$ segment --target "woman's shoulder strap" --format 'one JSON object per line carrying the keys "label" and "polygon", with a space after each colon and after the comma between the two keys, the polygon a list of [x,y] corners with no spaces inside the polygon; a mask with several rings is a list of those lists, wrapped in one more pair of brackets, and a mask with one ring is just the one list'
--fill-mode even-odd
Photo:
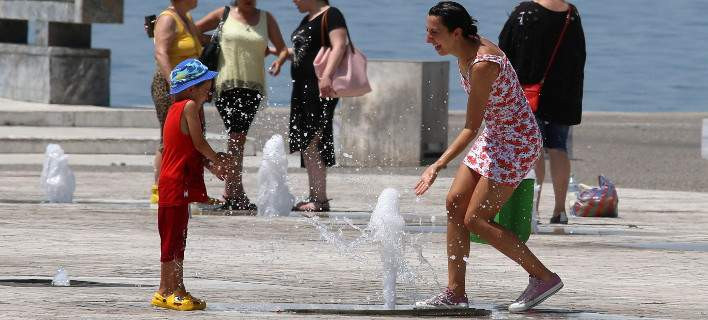
{"label": "woman's shoulder strap", "polygon": [[485,61],[497,63],[501,66],[505,65],[504,64],[504,57],[499,55],[491,54],[481,54],[476,56],[474,60],[471,62],[469,67],[471,68],[471,66],[479,62]]}
{"label": "woman's shoulder strap", "polygon": [[184,25],[182,21],[182,20],[177,13],[169,9],[165,9],[167,10],[162,11],[158,17],[158,18],[164,15],[170,16],[175,22],[176,26],[176,32],[179,33],[183,31],[185,26]]}

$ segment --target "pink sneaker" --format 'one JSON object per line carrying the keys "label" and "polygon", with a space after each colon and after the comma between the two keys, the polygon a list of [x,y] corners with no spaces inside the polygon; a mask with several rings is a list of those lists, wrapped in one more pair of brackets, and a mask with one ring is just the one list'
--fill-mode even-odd
{"label": "pink sneaker", "polygon": [[468,299],[466,295],[462,297],[456,298],[453,295],[453,291],[446,287],[442,292],[432,297],[422,301],[417,301],[414,308],[419,309],[454,308],[469,308],[469,303]]}
{"label": "pink sneaker", "polygon": [[563,283],[558,275],[554,274],[552,279],[546,282],[531,276],[529,278],[529,284],[526,289],[507,309],[511,312],[522,312],[530,309],[539,304],[557,292],[563,287]]}

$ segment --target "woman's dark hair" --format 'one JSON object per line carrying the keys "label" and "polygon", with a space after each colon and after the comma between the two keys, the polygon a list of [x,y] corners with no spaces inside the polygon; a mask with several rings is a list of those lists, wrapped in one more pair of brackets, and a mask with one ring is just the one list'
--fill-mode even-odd
{"label": "woman's dark hair", "polygon": [[446,26],[451,33],[458,28],[461,28],[464,36],[472,39],[475,41],[479,41],[477,22],[460,3],[452,1],[441,1],[430,9],[428,13],[429,16],[435,16],[440,17],[442,24]]}

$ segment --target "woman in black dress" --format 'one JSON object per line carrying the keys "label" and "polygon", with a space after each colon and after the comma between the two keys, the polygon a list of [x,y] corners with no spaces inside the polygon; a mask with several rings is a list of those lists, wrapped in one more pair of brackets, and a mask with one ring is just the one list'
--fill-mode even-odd
{"label": "woman in black dress", "polygon": [[[307,14],[292,34],[293,47],[291,52],[292,62],[291,74],[293,80],[292,87],[289,140],[291,153],[301,151],[301,165],[307,169],[309,185],[309,199],[296,205],[295,210],[312,212],[329,211],[329,206],[326,190],[326,168],[335,165],[332,122],[335,106],[339,103],[332,86],[332,75],[342,59],[345,52],[348,39],[346,25],[343,15],[337,8],[329,7],[329,0],[293,0],[299,11]],[[332,47],[332,54],[321,79],[316,76],[313,63],[322,46]],[[322,25],[325,14],[327,18],[324,31]]]}
{"label": "woman in black dress", "polygon": [[[566,0],[536,0],[521,2],[510,15],[499,37],[499,46],[506,54],[517,73],[521,84],[532,84],[540,82],[548,67],[548,72],[543,87],[536,116],[543,138],[543,145],[549,157],[551,175],[555,197],[555,205],[550,223],[567,224],[568,220],[565,210],[566,197],[571,169],[567,149],[567,142],[570,126],[581,123],[584,74],[586,55],[586,44],[580,16],[576,8]],[[536,178],[539,185],[543,184],[545,172],[545,157],[540,157],[536,166]],[[561,38],[555,58],[549,68],[550,57]],[[568,18],[568,25],[565,33],[560,37],[566,23]]]}

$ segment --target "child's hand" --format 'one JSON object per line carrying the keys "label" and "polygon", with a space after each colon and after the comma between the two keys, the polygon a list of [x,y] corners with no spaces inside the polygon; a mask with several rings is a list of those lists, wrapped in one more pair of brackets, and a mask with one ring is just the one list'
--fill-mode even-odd
{"label": "child's hand", "polygon": [[235,170],[235,158],[231,155],[221,152],[217,153],[216,162],[214,166],[219,175],[221,180],[223,180],[231,173]]}
{"label": "child's hand", "polygon": [[230,170],[234,169],[232,157],[224,153],[218,152],[216,157],[216,161],[207,161],[206,165],[207,169],[219,179],[223,181],[228,174]]}
{"label": "child's hand", "polygon": [[226,168],[223,166],[216,164],[212,162],[209,162],[207,168],[210,172],[220,180],[222,181],[225,179],[226,173]]}

